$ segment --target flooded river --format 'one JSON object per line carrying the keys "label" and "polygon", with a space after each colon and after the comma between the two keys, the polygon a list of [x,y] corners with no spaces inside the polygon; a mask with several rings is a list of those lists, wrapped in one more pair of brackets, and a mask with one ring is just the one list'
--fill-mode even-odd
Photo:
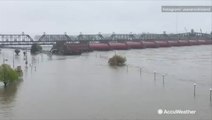
{"label": "flooded river", "polygon": [[[100,119],[108,120],[127,119],[140,119],[144,120],[149,119],[205,119],[212,120],[212,100],[210,103],[209,90],[212,86],[212,45],[204,45],[202,46],[174,47],[168,48],[147,49],[122,51],[95,52],[85,53],[79,56],[49,56],[45,54],[40,54],[32,57],[29,52],[27,58],[29,63],[27,67],[24,63],[24,57],[22,51],[19,56],[13,56],[13,49],[2,49],[0,56],[0,61],[2,64],[3,58],[7,58],[6,63],[15,66],[21,65],[24,72],[23,80],[14,85],[10,85],[5,89],[0,82],[0,120],[33,119],[83,119],[87,120]],[[127,57],[127,66],[115,68],[108,66],[107,59],[116,53]],[[158,114],[158,109],[167,110],[195,110],[196,114]],[[194,97],[193,84],[196,83],[196,94]],[[156,79],[154,79],[154,70],[156,73]],[[161,75],[165,75],[164,81]],[[142,67],[141,72],[139,67]]]}

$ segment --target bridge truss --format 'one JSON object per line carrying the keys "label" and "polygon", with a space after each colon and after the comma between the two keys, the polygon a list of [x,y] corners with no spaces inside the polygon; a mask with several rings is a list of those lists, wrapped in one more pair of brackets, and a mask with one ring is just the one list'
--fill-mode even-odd
{"label": "bridge truss", "polygon": [[201,39],[212,40],[212,33],[210,34],[194,32],[190,32],[174,34],[166,34],[165,32],[162,34],[152,34],[148,33],[136,34],[128,33],[130,34],[114,34],[116,33],[108,34],[100,34],[102,33],[94,34],[84,34],[80,33],[80,34],[75,36],[71,35],[63,34],[48,34],[44,33],[44,34],[40,36],[38,40],[33,40],[30,36],[30,35],[22,33],[23,34],[0,34],[0,45],[31,45],[35,43],[42,45],[52,45],[59,41],[66,41],[70,42],[87,41],[87,42],[94,41],[102,41],[106,42],[111,41],[115,41],[138,40],[169,40],[188,39],[193,39],[193,40],[197,39]]}

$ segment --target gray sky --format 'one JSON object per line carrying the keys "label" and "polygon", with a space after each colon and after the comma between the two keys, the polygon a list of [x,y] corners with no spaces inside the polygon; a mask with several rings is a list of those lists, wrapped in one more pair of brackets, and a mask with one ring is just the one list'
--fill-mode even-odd
{"label": "gray sky", "polygon": [[144,0],[140,0],[108,1],[104,0],[100,1],[95,0],[85,1],[87,0],[75,1],[67,1],[69,0],[59,1],[54,0],[39,1],[32,0],[30,1],[10,1],[0,0],[0,33],[20,33],[23,31],[30,34],[41,34],[45,31],[47,33],[62,33],[66,32],[69,34],[78,34],[81,32],[86,34],[89,33],[96,33],[100,32],[105,33],[131,33],[129,32],[138,33],[146,32],[157,33],[162,33],[163,31],[167,31],[167,33],[184,32],[186,28],[189,32],[193,27],[195,31],[200,31],[200,27],[203,32],[210,32],[212,28],[212,17],[211,13],[161,13],[161,5],[211,5],[212,1],[208,0],[185,0],[187,1],[175,0],[170,1],[164,0],[154,0],[148,1]]}

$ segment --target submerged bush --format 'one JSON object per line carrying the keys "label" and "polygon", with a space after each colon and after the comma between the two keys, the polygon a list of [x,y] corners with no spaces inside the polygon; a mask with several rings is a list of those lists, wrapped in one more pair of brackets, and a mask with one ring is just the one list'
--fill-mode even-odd
{"label": "submerged bush", "polygon": [[34,54],[38,53],[42,51],[42,47],[39,45],[35,43],[35,45],[34,43],[31,47],[31,53]]}
{"label": "submerged bush", "polygon": [[108,63],[113,66],[120,66],[124,65],[126,61],[126,57],[125,57],[118,55],[114,55],[113,57],[109,59]]}
{"label": "submerged bush", "polygon": [[15,49],[16,56],[17,55],[19,55],[20,51],[19,49]]}
{"label": "submerged bush", "polygon": [[5,87],[9,84],[8,83],[14,82],[14,81],[18,80],[19,76],[19,74],[14,70],[9,66],[11,65],[6,64],[2,64],[0,67],[0,81],[3,82]]}

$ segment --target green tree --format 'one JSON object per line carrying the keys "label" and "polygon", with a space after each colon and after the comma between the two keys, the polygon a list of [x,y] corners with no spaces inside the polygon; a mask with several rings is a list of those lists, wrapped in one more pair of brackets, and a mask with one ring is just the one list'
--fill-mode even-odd
{"label": "green tree", "polygon": [[35,43],[31,46],[31,53],[33,53],[34,54],[42,51],[42,47],[39,45]]}
{"label": "green tree", "polygon": [[3,63],[0,67],[0,81],[3,82],[5,87],[9,84],[7,83],[13,82],[17,80],[18,80],[19,76],[17,72],[10,67],[10,65],[4,64]]}
{"label": "green tree", "polygon": [[114,55],[113,57],[109,59],[108,63],[113,66],[121,66],[125,64],[126,60],[126,58],[119,55]]}

